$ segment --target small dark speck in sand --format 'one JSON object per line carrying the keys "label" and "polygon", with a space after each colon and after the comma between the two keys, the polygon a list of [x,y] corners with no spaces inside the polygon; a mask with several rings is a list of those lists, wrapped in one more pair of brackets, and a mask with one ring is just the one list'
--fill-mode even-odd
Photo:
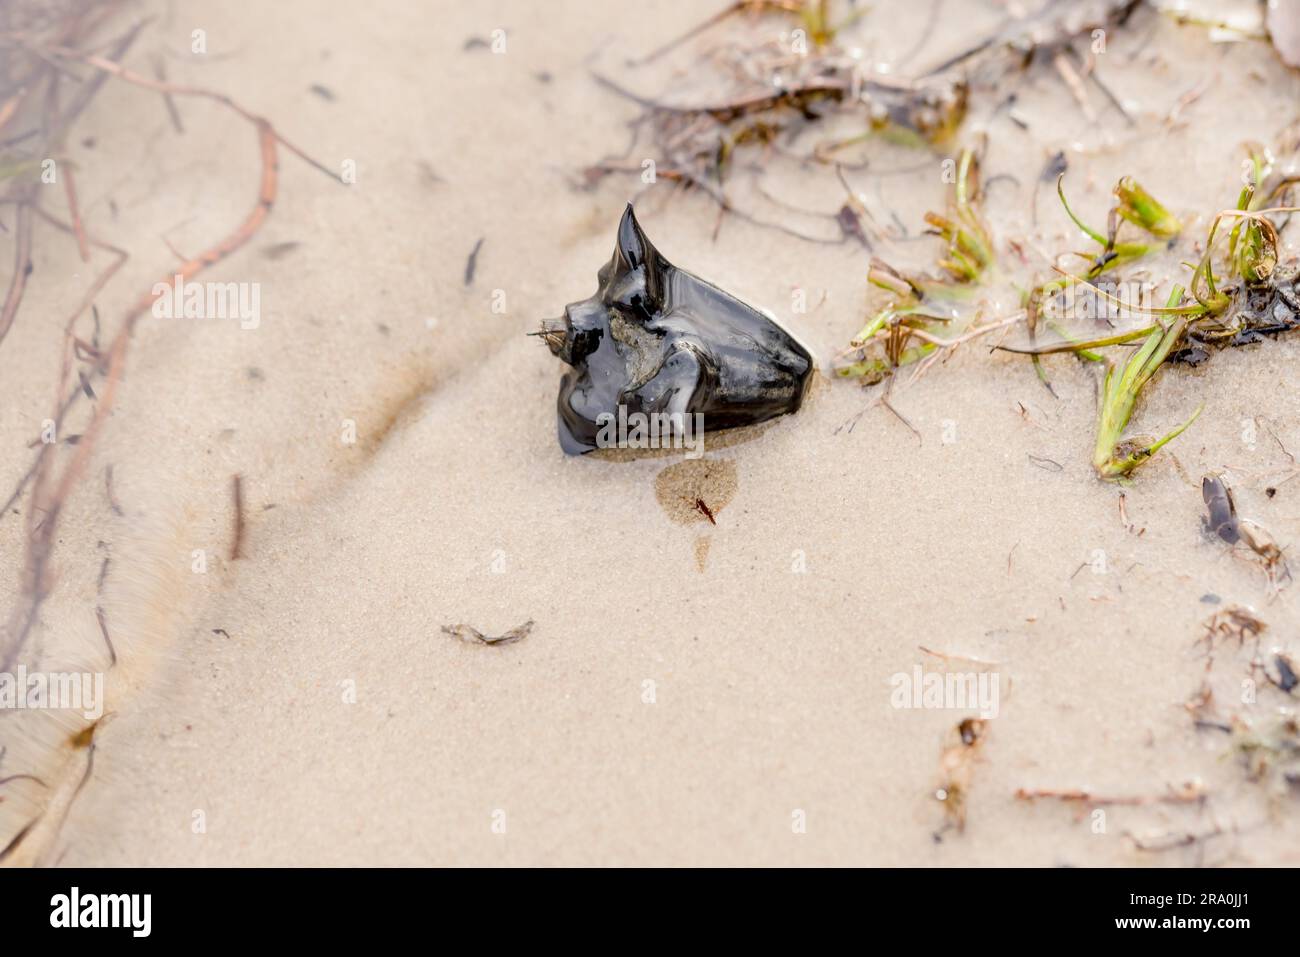
{"label": "small dark speck in sand", "polygon": [[485,241],[485,237],[481,237],[474,246],[468,257],[464,274],[464,283],[466,287],[471,286],[473,282],[477,265],[477,259],[480,251]]}

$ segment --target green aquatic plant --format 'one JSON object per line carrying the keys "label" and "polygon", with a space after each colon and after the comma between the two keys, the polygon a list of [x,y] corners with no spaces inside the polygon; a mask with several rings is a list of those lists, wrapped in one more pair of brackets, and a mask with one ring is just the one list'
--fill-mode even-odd
{"label": "green aquatic plant", "polygon": [[925,221],[947,246],[937,265],[947,275],[907,277],[880,259],[872,259],[867,278],[870,285],[891,294],[887,304],[872,315],[852,340],[846,354],[852,358],[837,365],[835,372],[841,378],[854,378],[869,386],[885,379],[896,369],[916,362],[943,347],[964,339],[962,335],[945,339],[942,332],[951,332],[961,319],[963,305],[971,299],[974,291],[996,273],[996,259],[992,238],[980,214],[978,158],[973,150],[965,149],[956,161],[953,200],[948,214],[926,213]]}
{"label": "green aquatic plant", "polygon": [[[1188,428],[1204,408],[1199,406],[1188,420],[1161,438],[1154,440],[1144,437],[1124,439],[1123,435],[1142,391],[1181,340],[1186,328],[1186,317],[1179,315],[1166,327],[1157,327],[1148,334],[1143,344],[1121,366],[1108,359],[1102,391],[1093,464],[1099,476],[1108,479],[1123,478],[1149,459],[1161,448]],[[1177,307],[1183,299],[1184,289],[1176,284],[1169,297],[1167,307]]]}
{"label": "green aquatic plant", "polygon": [[[1048,345],[1032,341],[1028,347],[1002,344],[999,349],[1030,354],[1036,361],[1048,353],[1068,352],[1086,360],[1106,362],[1093,463],[1098,475],[1105,479],[1125,478],[1181,433],[1201,414],[1199,407],[1186,422],[1159,439],[1122,438],[1139,398],[1163,363],[1178,360],[1196,364],[1209,357],[1209,347],[1244,345],[1300,326],[1300,292],[1295,271],[1279,269],[1279,234],[1269,215],[1296,211],[1295,207],[1269,204],[1280,201],[1300,177],[1272,173],[1263,150],[1254,150],[1248,163],[1248,176],[1234,207],[1217,213],[1209,227],[1202,256],[1195,264],[1186,292],[1177,285],[1164,308],[1134,308],[1154,320],[1138,328],[1093,337],[1074,335],[1049,322],[1060,340]],[[1182,224],[1129,176],[1117,184],[1109,231],[1105,236],[1087,226],[1071,210],[1058,181],[1058,193],[1068,216],[1087,234],[1103,245],[1103,252],[1082,275],[1063,271],[1060,283],[1044,285],[1039,297],[1043,302],[1070,285],[1088,288],[1098,297],[1119,302],[1095,283],[1101,273],[1137,258],[1177,238]],[[1119,220],[1138,226],[1161,243],[1118,243],[1114,237]],[[1117,364],[1094,350],[1141,341],[1139,347],[1123,363]],[[1223,255],[1219,254],[1224,223],[1232,221]]]}
{"label": "green aquatic plant", "polygon": [[[1071,208],[1064,191],[1064,172],[1057,177],[1057,195],[1065,213],[1078,229],[1101,247],[1096,253],[1075,253],[1090,264],[1081,276],[1069,274],[1042,283],[1025,294],[1026,323],[1031,339],[1035,338],[1040,315],[1056,298],[1077,284],[1088,285],[1165,247],[1181,230],[1181,222],[1132,177],[1123,177],[1113,190],[1117,202],[1108,216],[1108,229],[1105,234],[1087,224]],[[1119,239],[1120,225],[1124,220],[1145,231],[1158,242]],[[1036,374],[1050,391],[1051,387],[1038,354],[1034,353],[1032,359]],[[1101,357],[1082,349],[1079,357],[1100,362]],[[1057,324],[1047,321],[1047,326],[1059,335],[1066,336]]]}
{"label": "green aquatic plant", "polygon": [[[1059,295],[1078,283],[1086,285],[1167,246],[1182,224],[1130,176],[1120,181],[1115,190],[1116,202],[1106,234],[1091,228],[1072,211],[1058,177],[1057,194],[1068,217],[1100,247],[1097,251],[1077,254],[1090,264],[1081,275],[1067,275],[1040,283],[1020,292],[1024,312],[1018,318],[977,326],[972,319],[963,323],[978,292],[1001,279],[994,244],[979,207],[979,172],[976,152],[966,148],[957,159],[951,210],[945,215],[927,213],[924,220],[947,245],[938,265],[944,275],[936,277],[908,277],[875,258],[868,273],[868,283],[889,292],[892,298],[872,316],[854,338],[836,370],[838,377],[859,379],[864,385],[876,384],[900,368],[985,332],[1024,320],[1033,338],[1042,311]],[[1149,233],[1146,240],[1119,239],[1120,224],[1126,220]],[[1045,324],[1060,336],[1065,333],[1049,319]],[[1043,381],[1047,381],[1036,353],[1034,363]],[[1101,357],[1082,350],[1079,355],[1099,361]]]}
{"label": "green aquatic plant", "polygon": [[[937,276],[910,277],[874,258],[868,274],[868,282],[891,296],[854,337],[836,369],[837,375],[871,385],[885,380],[899,369],[990,331],[1024,322],[1030,339],[1026,346],[1004,341],[994,348],[1029,355],[1046,384],[1040,357],[1060,352],[1105,365],[1093,458],[1096,474],[1107,480],[1125,479],[1195,421],[1202,409],[1160,438],[1124,436],[1140,399],[1165,362],[1204,362],[1211,347],[1244,345],[1300,326],[1300,272],[1279,266],[1279,234],[1271,216],[1300,210],[1283,203],[1300,175],[1274,173],[1263,149],[1252,152],[1245,184],[1234,206],[1214,216],[1187,286],[1177,285],[1162,308],[1124,302],[1102,287],[1124,268],[1174,246],[1184,229],[1181,220],[1130,175],[1118,180],[1105,232],[1094,228],[1077,215],[1066,198],[1062,176],[1057,178],[1057,193],[1066,216],[1099,248],[1076,253],[1087,265],[1076,272],[1055,266],[1058,276],[1021,290],[1022,311],[1000,320],[981,322],[977,299],[1002,277],[991,236],[980,215],[977,155],[966,149],[958,161],[954,195],[947,215],[927,214],[926,221],[945,244]],[[1114,304],[1151,320],[1136,329],[1106,329],[1099,334],[1065,328],[1056,309],[1067,292],[1086,292],[1096,304]],[[1108,357],[1102,349],[1128,345],[1133,351],[1120,362]],[[1049,342],[1040,339],[1039,325],[1052,336]]]}
{"label": "green aquatic plant", "polygon": [[1181,231],[1182,225],[1180,221],[1166,210],[1153,196],[1130,176],[1124,176],[1115,187],[1115,195],[1119,202],[1115,208],[1117,215],[1157,237],[1167,239],[1174,237]]}

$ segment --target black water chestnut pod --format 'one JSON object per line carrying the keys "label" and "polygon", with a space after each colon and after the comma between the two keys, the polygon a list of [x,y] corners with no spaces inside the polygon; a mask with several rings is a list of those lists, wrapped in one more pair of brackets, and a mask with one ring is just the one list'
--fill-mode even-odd
{"label": "black water chestnut pod", "polygon": [[747,426],[799,409],[814,367],[810,353],[772,319],[711,284],[668,262],[649,241],[629,205],[621,218],[613,258],[598,271],[599,288],[593,297],[566,307],[563,322],[542,330],[551,351],[568,364],[558,395],[558,436],[565,453],[580,454],[608,444],[609,423],[658,416],[686,417],[707,431]]}

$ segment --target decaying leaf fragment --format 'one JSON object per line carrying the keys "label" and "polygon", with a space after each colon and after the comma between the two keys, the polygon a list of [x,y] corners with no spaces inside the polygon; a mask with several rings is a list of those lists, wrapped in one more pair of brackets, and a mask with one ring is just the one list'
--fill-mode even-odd
{"label": "decaying leaf fragment", "polygon": [[966,824],[967,802],[975,762],[987,731],[987,720],[971,717],[961,721],[955,728],[955,742],[946,748],[941,755],[939,771],[939,782],[934,798],[943,803],[948,826],[962,832]]}
{"label": "decaying leaf fragment", "polygon": [[492,646],[509,644],[522,640],[530,634],[535,622],[531,619],[499,636],[487,636],[474,627],[465,624],[447,625],[442,626],[442,632],[464,641],[479,643]]}

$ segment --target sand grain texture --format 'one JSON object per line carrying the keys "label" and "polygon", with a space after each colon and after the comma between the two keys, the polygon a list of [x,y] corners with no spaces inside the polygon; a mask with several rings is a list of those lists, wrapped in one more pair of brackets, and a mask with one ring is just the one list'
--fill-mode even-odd
{"label": "sand grain texture", "polygon": [[[1242,422],[1260,416],[1288,449],[1300,449],[1295,339],[1222,354],[1202,370],[1167,370],[1134,426],[1167,429],[1203,399],[1206,413],[1126,490],[1131,532],[1119,520],[1118,491],[1090,474],[1095,373],[1072,359],[1049,360],[1058,402],[1023,361],[969,347],[893,398],[920,436],[879,406],[852,383],[819,382],[800,413],[705,455],[723,478],[683,482],[712,508],[716,527],[688,501],[665,508],[662,475],[679,457],[565,458],[553,434],[560,364],[526,331],[590,292],[635,179],[572,189],[581,167],[624,145],[636,108],[592,83],[585,58],[614,64],[686,29],[702,14],[697,3],[638,2],[636,20],[590,3],[369,4],[365,16],[324,16],[313,3],[163,4],[148,41],[182,51],[196,22],[209,32],[209,59],[177,58],[171,73],[247,101],[329,166],[356,159],[358,183],[346,188],[285,157],[281,200],[259,239],[209,278],[263,283],[263,325],[144,323],[95,469],[112,462],[125,517],[114,517],[94,480],[79,493],[60,548],[61,580],[42,620],[46,646],[91,627],[98,541],[142,540],[151,563],[214,556],[209,574],[142,591],[175,612],[139,652],[152,663],[99,734],[95,771],[47,854],[69,865],[398,864],[1294,864],[1300,829],[1292,804],[1269,805],[1183,709],[1204,667],[1193,646],[1211,594],[1256,608],[1282,641],[1300,625],[1294,587],[1273,598],[1261,571],[1201,535],[1200,474],[1238,468],[1239,506],[1286,544],[1300,534],[1300,483],[1265,498],[1261,474],[1290,464],[1266,433],[1243,443]],[[1268,141],[1294,119],[1298,81],[1261,45],[1222,45],[1147,14],[1128,47],[1116,36],[1103,68],[1140,121],[1132,130],[1093,91],[1104,129],[1087,128],[1058,77],[1035,71],[1015,108],[1030,130],[989,118],[989,152],[987,205],[1001,252],[1011,237],[1048,251],[1080,244],[1045,185],[1031,226],[1032,183],[1053,151],[1067,149],[1077,206],[1102,221],[1110,183],[1130,171],[1199,230],[1235,196],[1241,141]],[[256,145],[248,128],[212,106],[183,102],[187,133],[177,138],[158,99],[112,84],[88,124],[100,145],[80,180],[91,224],[127,232],[136,255],[116,290],[137,288],[169,260],[161,235],[187,251],[224,228],[255,194]],[[640,200],[637,213],[669,259],[777,315],[827,364],[864,316],[866,256],[858,245],[817,246],[728,218],[715,242],[712,204],[662,191]],[[962,713],[891,708],[890,676],[936,662],[918,647],[998,662],[1004,694],[973,775],[965,833],[945,832],[935,791],[940,755]],[[79,273],[75,247],[51,245],[40,253],[41,286],[0,351],[9,404],[0,437],[14,449],[38,431],[58,353],[49,324]],[[1066,806],[1015,801],[1017,787],[1088,787],[1104,793],[1156,793],[1198,777],[1214,797],[1206,808],[1112,808],[1104,835]],[[945,192],[936,166],[909,175],[850,174],[861,190],[916,232]],[[828,169],[776,171],[767,185],[790,200],[834,211],[843,196]],[[889,63],[921,35],[926,5],[898,4],[868,52]],[[1218,824],[1242,833],[1166,853],[1136,852],[1124,831],[1198,830]],[[460,621],[495,636],[533,618],[528,638],[499,648],[457,641],[440,628]],[[240,473],[248,518],[241,561],[228,562],[231,475]],[[0,588],[13,600],[18,523],[0,525]],[[1171,132],[1162,118],[1209,70],[1218,77]],[[979,24],[943,21],[932,43],[936,58]],[[108,588],[164,577],[142,565],[114,564]],[[507,54],[462,47],[499,27],[508,30]],[[878,164],[914,165],[923,157],[895,149]],[[932,262],[933,244],[913,243],[916,266]],[[792,311],[793,289],[808,290],[809,311]],[[482,236],[471,284],[465,263]]]}

